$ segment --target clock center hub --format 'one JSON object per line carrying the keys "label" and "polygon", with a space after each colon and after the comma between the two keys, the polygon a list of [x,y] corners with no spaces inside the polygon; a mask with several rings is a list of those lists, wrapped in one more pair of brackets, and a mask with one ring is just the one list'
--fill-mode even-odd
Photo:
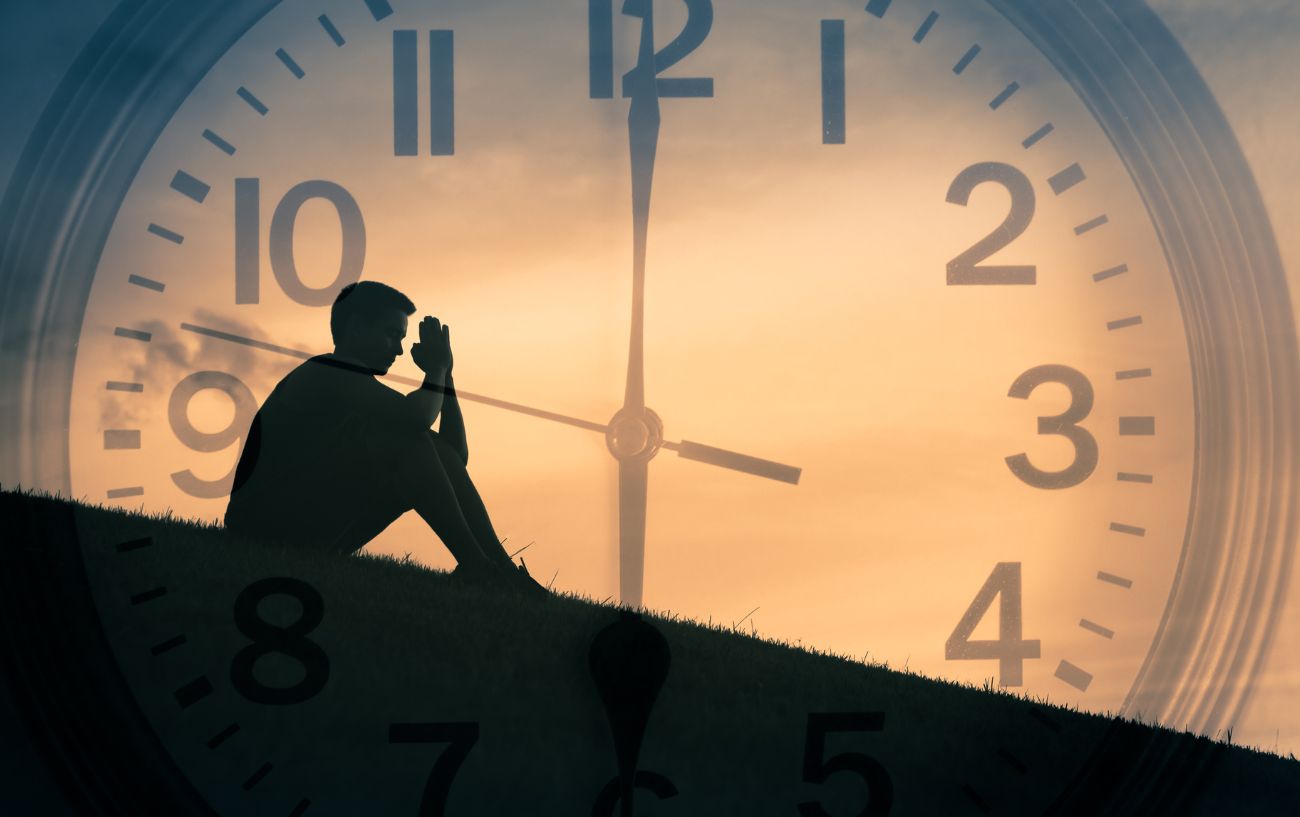
{"label": "clock center hub", "polygon": [[663,423],[656,413],[648,408],[637,410],[620,409],[609,422],[606,432],[606,445],[617,460],[648,460],[656,454],[663,442]]}

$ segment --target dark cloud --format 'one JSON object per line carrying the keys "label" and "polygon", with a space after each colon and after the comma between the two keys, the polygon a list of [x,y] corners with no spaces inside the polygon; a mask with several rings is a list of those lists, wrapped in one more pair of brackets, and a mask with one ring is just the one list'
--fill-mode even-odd
{"label": "dark cloud", "polygon": [[[264,396],[287,371],[300,361],[243,345],[181,330],[178,324],[153,320],[144,322],[139,328],[152,334],[151,342],[123,358],[123,370],[129,372],[131,381],[144,384],[145,392],[157,399],[168,394],[182,378],[194,372],[205,370],[225,372],[236,376],[257,395]],[[137,400],[117,400],[110,397],[101,403],[101,422],[104,428],[133,427],[141,420],[141,407],[147,404]],[[257,326],[224,316],[199,307],[186,322],[249,338],[266,339]]]}

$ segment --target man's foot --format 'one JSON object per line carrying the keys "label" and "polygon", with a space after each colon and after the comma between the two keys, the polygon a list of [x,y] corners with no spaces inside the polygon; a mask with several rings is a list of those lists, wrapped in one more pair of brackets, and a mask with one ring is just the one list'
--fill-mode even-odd
{"label": "man's foot", "polygon": [[525,594],[538,596],[549,595],[549,590],[532,578],[521,558],[521,564],[515,569],[514,586]]}
{"label": "man's foot", "polygon": [[504,563],[491,563],[487,562],[473,563],[460,563],[453,571],[451,575],[469,584],[487,587],[505,588],[517,591],[523,594],[537,596],[546,595],[550,592],[533,579],[524,565],[516,565],[512,562]]}

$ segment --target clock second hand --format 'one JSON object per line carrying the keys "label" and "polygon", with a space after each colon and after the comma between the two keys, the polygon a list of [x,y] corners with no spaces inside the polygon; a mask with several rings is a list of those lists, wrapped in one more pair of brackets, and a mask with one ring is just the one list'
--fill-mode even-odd
{"label": "clock second hand", "polygon": [[[801,474],[801,468],[686,440],[680,442],[663,441],[662,448],[678,452],[679,457],[796,485]],[[461,400],[483,404],[608,435],[613,431],[608,425],[457,389],[457,395]],[[313,353],[243,336],[213,328],[182,322],[179,327],[185,331],[225,342],[237,344],[300,360],[312,358]],[[411,386],[420,386],[423,381],[398,375],[388,374],[383,379]]]}

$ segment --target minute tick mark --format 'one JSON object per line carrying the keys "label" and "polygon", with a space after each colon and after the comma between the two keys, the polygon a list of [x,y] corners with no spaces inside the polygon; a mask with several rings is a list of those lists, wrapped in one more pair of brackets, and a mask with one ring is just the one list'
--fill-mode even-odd
{"label": "minute tick mark", "polygon": [[1127,524],[1115,522],[1111,522],[1109,526],[1109,530],[1123,534],[1141,537],[1145,536],[1145,528]]}
{"label": "minute tick mark", "polygon": [[1095,282],[1100,282],[1108,279],[1128,272],[1129,269],[1127,264],[1122,264],[1107,269],[1100,272],[1094,273],[1092,277]]}
{"label": "minute tick mark", "polygon": [[939,17],[939,13],[931,11],[913,36],[913,41],[918,44],[922,42],[930,31],[933,26],[937,21]]}
{"label": "minute tick mark", "polygon": [[1026,149],[1031,148],[1054,130],[1054,126],[1050,123],[1046,123],[1022,142],[1022,146]]}
{"label": "minute tick mark", "polygon": [[327,15],[323,14],[318,17],[318,21],[324,30],[336,46],[340,47],[345,44],[345,40],[339,31]]}
{"label": "minute tick mark", "polygon": [[1097,580],[1107,583],[1115,585],[1124,589],[1131,589],[1134,581],[1105,571],[1098,571],[1096,576]]}
{"label": "minute tick mark", "polygon": [[173,649],[182,645],[187,641],[186,636],[182,634],[165,640],[154,645],[150,649],[151,656],[158,657]]}
{"label": "minute tick mark", "polygon": [[205,129],[202,133],[203,138],[228,155],[232,155],[236,152],[236,148],[230,143],[211,130]]}
{"label": "minute tick mark", "polygon": [[147,228],[148,232],[158,237],[170,242],[178,245],[183,243],[184,239],[183,235],[154,223],[150,223]]}
{"label": "minute tick mark", "polygon": [[288,70],[298,79],[304,78],[305,73],[295,60],[282,48],[275,50],[275,55],[285,67]]}
{"label": "minute tick mark", "polygon": [[1139,368],[1141,369],[1123,370],[1116,372],[1116,380],[1123,380],[1147,378],[1152,376],[1152,369],[1148,368]]}
{"label": "minute tick mark", "polygon": [[165,284],[136,274],[132,274],[128,276],[128,283],[137,286],[157,292],[163,292],[165,289]]}
{"label": "minute tick mark", "polygon": [[261,116],[266,116],[270,109],[257,97],[245,87],[240,86],[235,93]]}
{"label": "minute tick mark", "polygon": [[1103,214],[1074,228],[1075,235],[1082,235],[1106,224],[1109,222],[1108,216]]}
{"label": "minute tick mark", "polygon": [[179,688],[174,692],[174,696],[179,706],[183,709],[188,708],[209,695],[214,691],[211,683],[206,676],[201,676]]}
{"label": "minute tick mark", "polygon": [[989,103],[989,107],[994,110],[998,109],[1016,93],[1020,87],[1019,83],[1013,81]]}
{"label": "minute tick mark", "polygon": [[238,723],[231,723],[207,741],[207,745],[209,749],[215,749],[221,745],[240,730]]}
{"label": "minute tick mark", "polygon": [[961,75],[981,51],[980,45],[973,45],[960,59],[954,66],[952,70],[953,74],[957,75]]}
{"label": "minute tick mark", "polygon": [[268,775],[274,767],[270,762],[265,762],[245,780],[242,785],[243,791],[250,791]]}
{"label": "minute tick mark", "polygon": [[1117,481],[1135,483],[1149,484],[1153,483],[1153,476],[1148,474],[1125,472],[1117,472]]}
{"label": "minute tick mark", "polygon": [[123,327],[116,327],[114,331],[114,336],[149,343],[152,338],[152,333],[141,330],[136,330]]}
{"label": "minute tick mark", "polygon": [[1108,639],[1113,639],[1115,632],[1109,629],[1087,619],[1081,619],[1078,626],[1083,629],[1087,630]]}

